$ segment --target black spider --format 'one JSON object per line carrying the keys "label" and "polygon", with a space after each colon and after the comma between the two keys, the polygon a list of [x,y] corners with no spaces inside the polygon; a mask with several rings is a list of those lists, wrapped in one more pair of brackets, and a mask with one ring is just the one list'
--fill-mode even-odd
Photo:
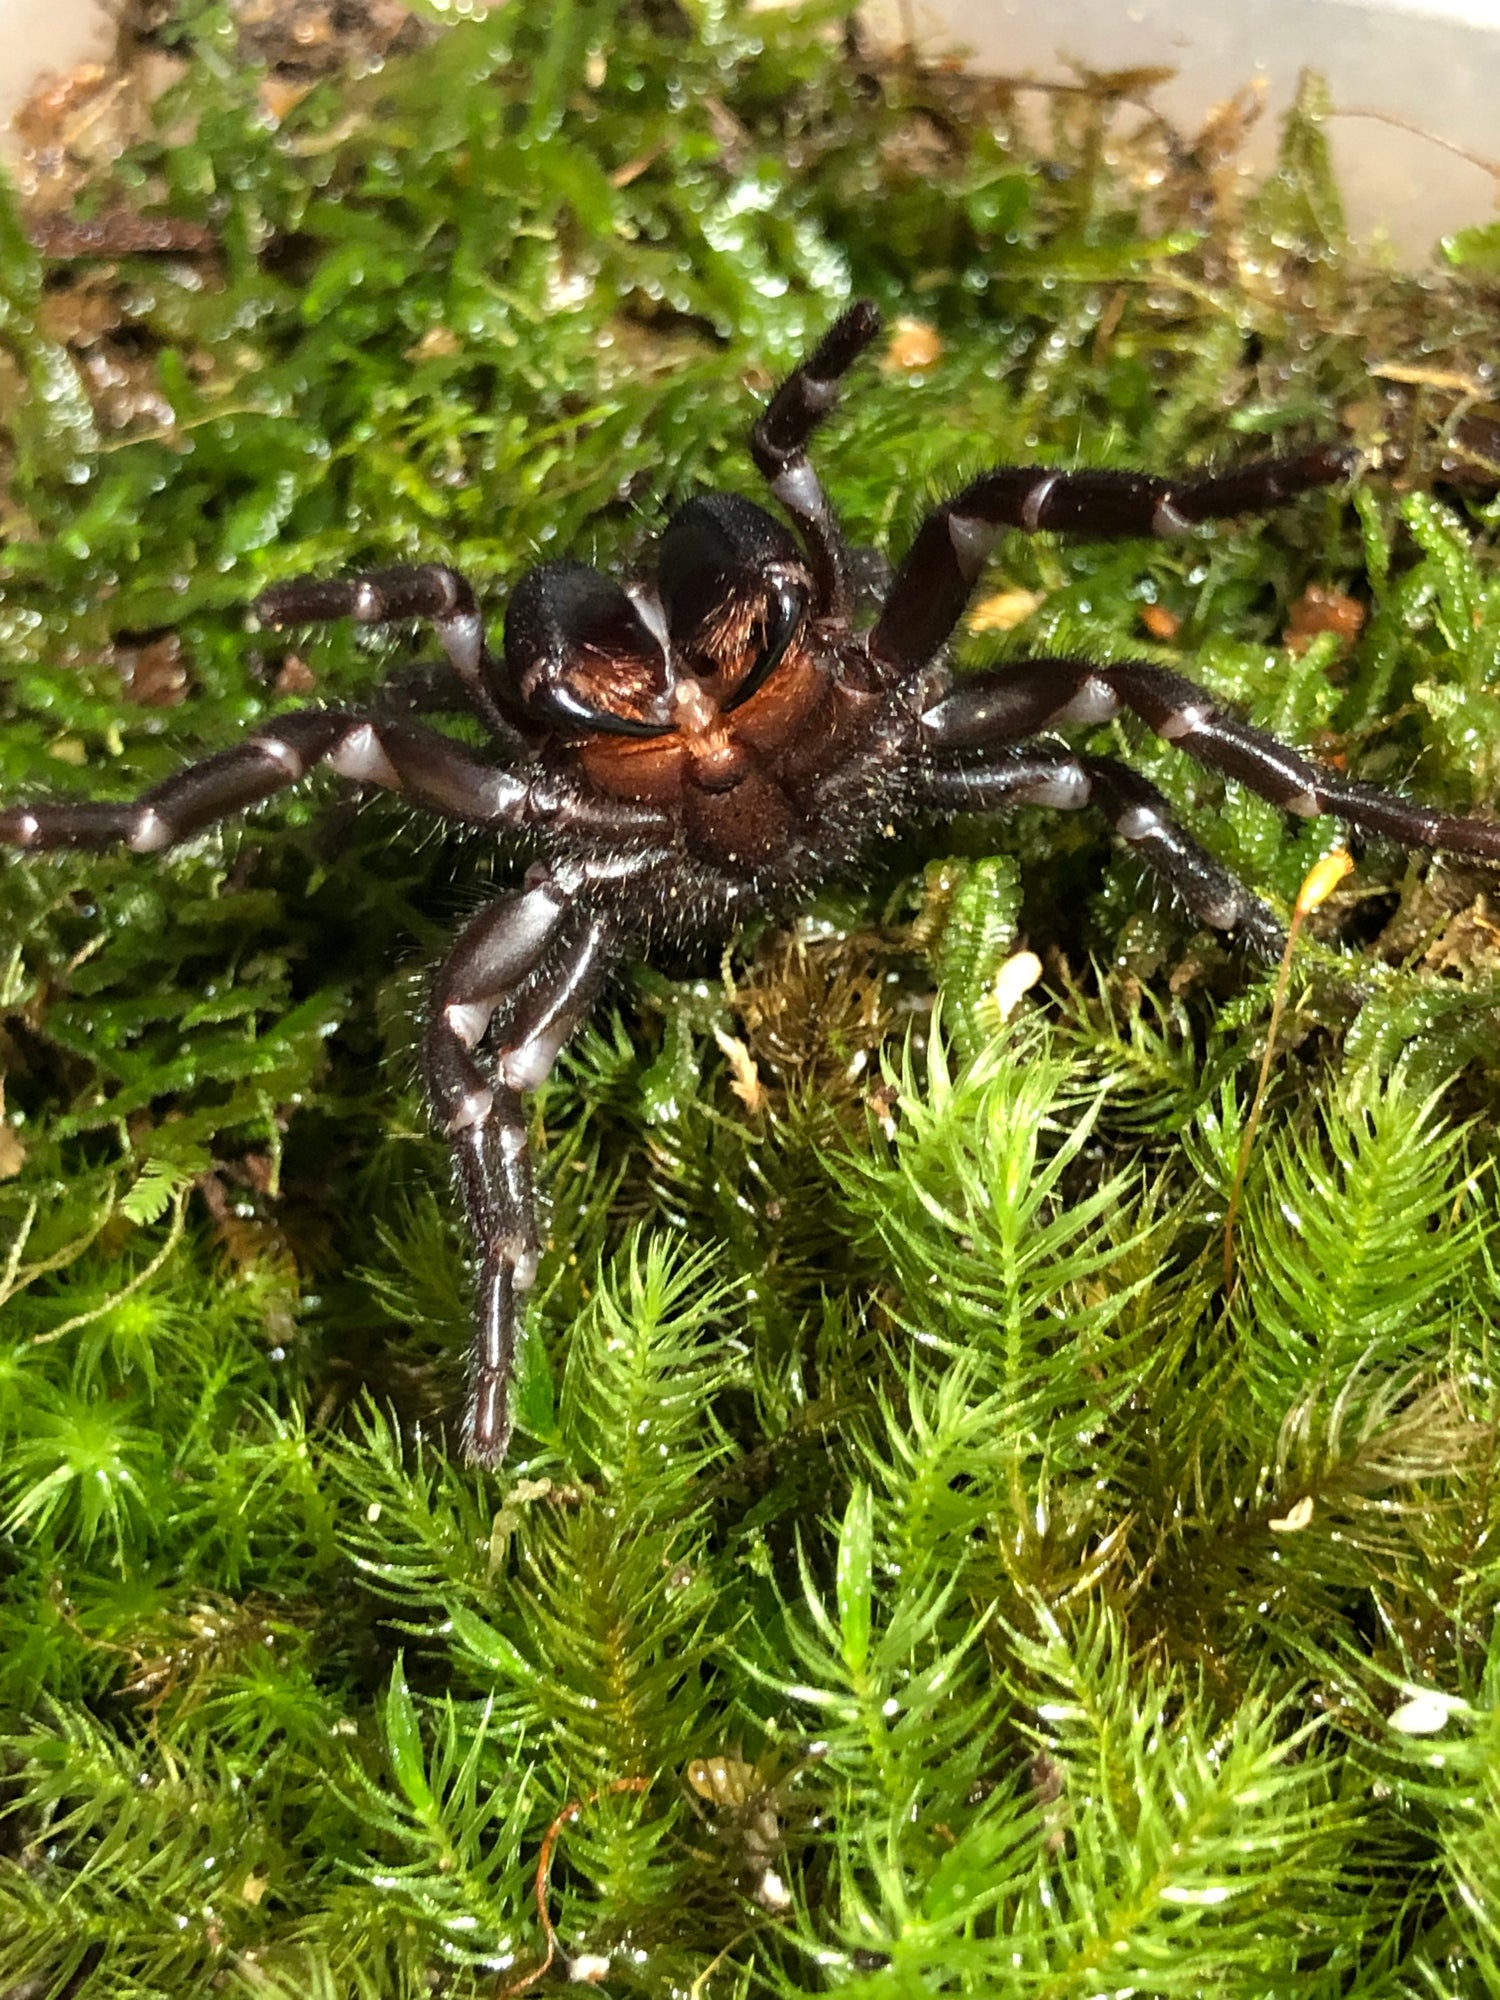
{"label": "black spider", "polygon": [[1227,715],[1195,683],[1154,665],[1051,658],[1016,662],[957,679],[942,655],[1002,531],[1071,530],[1096,536],[1172,535],[1342,479],[1358,461],[1338,446],[1180,482],[1133,473],[994,468],[929,513],[883,600],[864,621],[849,554],[805,448],[845,374],[880,329],[873,304],[852,306],[773,396],[751,433],[751,456],[799,534],[742,497],[708,492],[679,508],[662,534],[655,575],[622,586],[578,562],[551,562],[523,576],[510,599],[502,658],[492,657],[470,585],[450,568],[428,564],[334,582],[300,579],[267,590],[255,608],[265,624],[430,619],[465,701],[497,739],[494,762],[408,717],[314,708],[285,714],[129,803],[39,804],[0,812],[0,839],[23,848],[124,845],[154,853],[300,779],[319,763],[471,826],[534,832],[545,857],[467,925],[435,977],[420,1063],[431,1111],[450,1142],[481,1262],[464,1439],[470,1458],[494,1466],[509,1442],[508,1388],[517,1329],[539,1252],[522,1094],[542,1082],[617,958],[648,943],[721,937],[754,913],[786,909],[910,814],[988,812],[1023,802],[1070,810],[1093,804],[1202,922],[1277,951],[1282,935],[1269,909],[1174,823],[1162,794],[1124,764],[1034,737],[1063,723],[1099,724],[1127,707],[1164,738],[1295,815],[1331,814],[1398,840],[1500,858],[1500,827],[1431,810],[1353,781]]}

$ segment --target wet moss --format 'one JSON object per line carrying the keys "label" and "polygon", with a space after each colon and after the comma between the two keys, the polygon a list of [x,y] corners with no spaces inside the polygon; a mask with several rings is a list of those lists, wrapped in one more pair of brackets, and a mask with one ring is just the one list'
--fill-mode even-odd
{"label": "wet moss", "polygon": [[[551,1235],[505,1477],[459,1473],[439,1447],[466,1340],[464,1242],[410,1073],[423,964],[517,855],[315,787],[169,856],[12,858],[0,872],[5,1580],[0,1666],[12,1835],[0,1868],[0,1973],[11,1992],[476,1993],[512,1989],[543,1951],[531,1875],[549,1826],[562,1951],[610,1957],[617,1990],[1089,1990],[1103,1958],[1138,1991],[1357,1990],[1431,1990],[1495,1959],[1491,1493],[1495,932],[1482,871],[1372,849],[1303,947],[1237,1230],[1240,1284],[1222,1288],[1223,1217],[1270,1010],[1270,980],[1165,904],[1093,824],[1038,815],[910,832],[794,928],[622,981],[536,1110]],[[1239,178],[1242,106],[1185,135],[1153,112],[1149,76],[1089,77],[1046,95],[868,54],[841,12],[522,1],[473,19],[309,2],[134,12],[116,71],[36,101],[24,187],[0,197],[0,797],[123,797],[300,700],[356,701],[423,640],[336,627],[291,644],[250,626],[245,607],[274,579],[440,557],[472,573],[496,613],[523,567],[553,553],[628,564],[695,486],[757,490],[743,443],[754,401],[852,295],[875,296],[895,331],[822,436],[819,461],[856,539],[899,553],[931,498],[986,461],[1187,467],[1348,435],[1370,455],[1360,487],[1168,546],[1007,540],[959,655],[969,665],[1049,649],[1186,667],[1268,728],[1460,810],[1496,796],[1494,290],[1482,231],[1425,277],[1369,266],[1347,244],[1310,79],[1263,184]],[[1337,829],[1283,818],[1123,732],[1203,840],[1284,908]],[[1393,1688],[1433,1684],[1460,1732],[1445,1766],[1406,1759]],[[1019,936],[1047,974],[1006,1027],[994,982]]]}

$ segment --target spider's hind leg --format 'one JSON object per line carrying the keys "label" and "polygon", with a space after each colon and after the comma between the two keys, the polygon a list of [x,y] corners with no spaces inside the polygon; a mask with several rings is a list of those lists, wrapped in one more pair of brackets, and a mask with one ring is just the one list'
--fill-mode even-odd
{"label": "spider's hind leg", "polygon": [[[1144,661],[1105,663],[1046,658],[1014,662],[961,679],[921,715],[919,739],[935,766],[931,783],[952,788],[979,781],[968,774],[1008,770],[1018,753],[1009,749],[1038,731],[1072,722],[1097,725],[1128,708],[1165,741],[1297,818],[1333,814],[1350,826],[1407,844],[1449,850],[1500,862],[1500,823],[1445,813],[1353,779],[1223,711],[1208,691],[1186,677]],[[1101,760],[1077,760],[1091,770]]]}
{"label": "spider's hind leg", "polygon": [[[435,1118],[451,1145],[462,1194],[480,1256],[464,1435],[465,1453],[475,1463],[494,1467],[503,1458],[511,1431],[510,1388],[516,1342],[540,1253],[522,1092],[542,1083],[564,1043],[581,1022],[618,947],[609,924],[584,908],[578,888],[540,867],[532,870],[526,887],[489,905],[464,930],[436,977],[421,1058],[422,1079]],[[487,1074],[474,1053],[493,1028],[493,1074]]]}
{"label": "spider's hind leg", "polygon": [[1223,712],[1208,692],[1186,678],[1145,662],[1127,662],[1093,670],[1123,703],[1160,735],[1202,764],[1244,784],[1250,790],[1299,818],[1331,813],[1349,825],[1409,845],[1424,846],[1500,860],[1500,824],[1442,812],[1357,780],[1280,742],[1276,737]]}
{"label": "spider's hind leg", "polygon": [[1110,757],[1072,754],[1060,748],[1005,751],[925,769],[918,779],[918,803],[946,813],[1002,811],[1023,803],[1068,812],[1094,805],[1117,835],[1165,883],[1200,924],[1234,934],[1269,958],[1280,956],[1286,935],[1272,912],[1229,870],[1178,825],[1163,794],[1129,766]]}

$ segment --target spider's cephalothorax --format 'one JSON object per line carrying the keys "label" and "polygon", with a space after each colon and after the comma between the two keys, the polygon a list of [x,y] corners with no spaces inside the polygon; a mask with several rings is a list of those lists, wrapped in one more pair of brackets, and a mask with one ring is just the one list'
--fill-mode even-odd
{"label": "spider's cephalothorax", "polygon": [[[415,694],[359,712],[312,708],[285,714],[129,803],[39,804],[0,811],[0,840],[23,848],[124,845],[155,852],[269,796],[321,764],[455,821],[535,835],[538,856],[519,887],[494,900],[464,929],[434,980],[420,1066],[432,1113],[451,1145],[480,1263],[465,1439],[473,1460],[498,1463],[509,1439],[508,1388],[518,1325],[539,1248],[521,1094],[542,1081],[615,960],[655,938],[721,936],[750,914],[783,907],[844,866],[900,816],[994,811],[1022,802],[1068,810],[1092,804],[1201,921],[1274,951],[1281,935],[1269,909],[1174,823],[1163,796],[1122,762],[1073,750],[1039,731],[1104,721],[1125,707],[1167,740],[1295,815],[1329,814],[1400,840],[1500,859],[1500,826],[1444,814],[1353,781],[1227,715],[1195,684],[1155,665],[1041,658],[956,678],[943,654],[1001,532],[1067,530],[1095,536],[1173,535],[1344,478],[1355,455],[1335,446],[1180,481],[1122,472],[994,468],[930,512],[880,601],[867,605],[806,447],[844,375],[879,330],[874,306],[856,303],[774,395],[752,430],[751,455],[797,533],[742,497],[708,493],[679,508],[661,537],[654,576],[621,586],[583,564],[556,562],[524,575],[510,598],[502,657],[491,654],[470,585],[445,566],[407,568],[335,582],[299,579],[269,589],[255,607],[264,624],[429,619],[446,656],[447,691],[424,669]],[[489,758],[409,716],[422,697],[430,707],[469,708],[496,739]]]}

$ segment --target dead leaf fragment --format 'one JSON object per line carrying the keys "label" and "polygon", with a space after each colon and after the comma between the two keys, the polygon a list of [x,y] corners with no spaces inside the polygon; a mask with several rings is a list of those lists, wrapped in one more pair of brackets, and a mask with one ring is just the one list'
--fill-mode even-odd
{"label": "dead leaf fragment", "polygon": [[274,684],[277,694],[302,696],[314,692],[317,686],[316,676],[308,665],[299,655],[292,653],[287,656],[278,672]]}
{"label": "dead leaf fragment", "polygon": [[1017,588],[994,593],[977,601],[969,613],[968,628],[972,633],[1003,632],[1012,630],[1033,614],[1045,600],[1041,594],[1025,589]]}
{"label": "dead leaf fragment", "polygon": [[116,645],[114,659],[127,700],[142,706],[164,708],[179,705],[185,698],[188,686],[188,670],[179,634],[171,632],[137,645]]}
{"label": "dead leaf fragment", "polygon": [[885,372],[917,371],[930,367],[940,359],[943,351],[942,339],[936,328],[928,323],[909,317],[901,317],[893,324],[880,365]]}
{"label": "dead leaf fragment", "polygon": [[730,1090],[753,1114],[762,1111],[768,1101],[768,1095],[760,1079],[757,1065],[746,1044],[738,1038],[716,1027],[715,1040],[730,1066]]}
{"label": "dead leaf fragment", "polygon": [[1358,637],[1365,621],[1365,608],[1355,599],[1333,587],[1310,583],[1301,595],[1289,608],[1283,643],[1296,656],[1304,654],[1315,637],[1325,632],[1334,632],[1343,647],[1351,646]]}
{"label": "dead leaf fragment", "polygon": [[1140,622],[1151,637],[1161,643],[1169,643],[1177,637],[1181,629],[1182,620],[1166,607],[1159,604],[1142,605],[1140,612]]}

